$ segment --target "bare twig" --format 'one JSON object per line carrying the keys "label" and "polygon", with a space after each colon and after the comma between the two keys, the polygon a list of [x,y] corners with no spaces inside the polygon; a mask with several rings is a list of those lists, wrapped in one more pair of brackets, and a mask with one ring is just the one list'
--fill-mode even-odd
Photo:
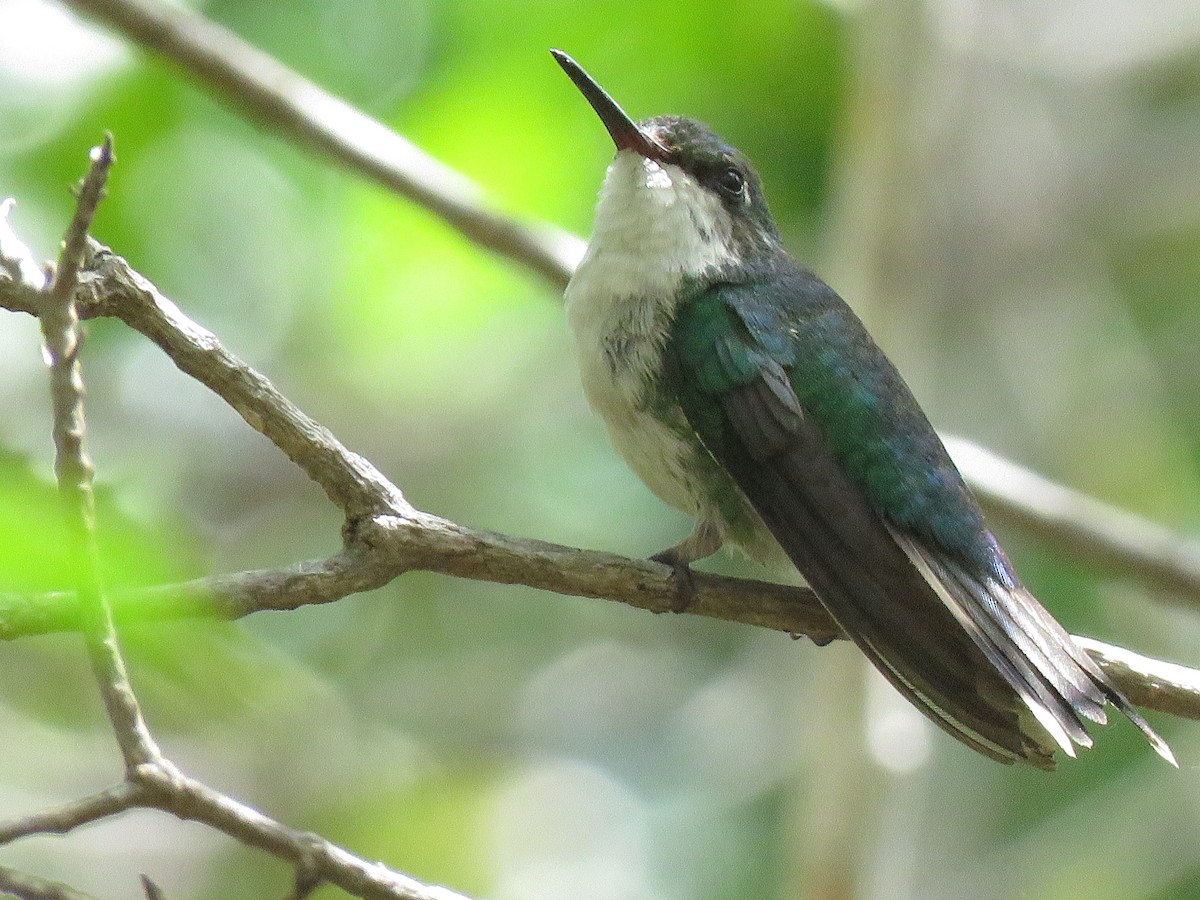
{"label": "bare twig", "polygon": [[173,765],[143,766],[134,776],[150,792],[147,804],[182,819],[204,823],[252,847],[256,847],[293,864],[310,866],[320,880],[329,882],[354,896],[371,900],[466,900],[462,896],[446,888],[426,885],[391,870],[380,863],[369,863],[314,834],[289,828],[179,772]]}
{"label": "bare twig", "polygon": [[314,845],[309,853],[296,862],[293,888],[284,900],[306,900],[322,883],[322,877],[320,873],[320,845]]}
{"label": "bare twig", "polygon": [[1197,710],[1197,699],[1200,695],[1200,671],[1175,664],[1146,657],[1124,648],[1113,646],[1085,637],[1075,636],[1076,640],[1100,665],[1133,704],[1147,708],[1195,719]]}
{"label": "bare twig", "polygon": [[0,896],[21,898],[21,900],[97,900],[94,896],[75,889],[61,883],[41,878],[0,865]]}
{"label": "bare twig", "polygon": [[[114,612],[120,622],[188,618],[235,619],[258,611],[282,610],[335,601],[356,592],[379,587],[408,571],[421,570],[492,582],[520,584],[565,595],[607,599],[659,614],[675,610],[677,585],[670,569],[661,564],[486,532],[419,513],[417,519],[381,517],[365,524],[345,552],[325,560],[315,560],[283,568],[219,575],[180,584],[113,594]],[[686,612],[808,637],[820,644],[843,636],[808,588],[695,572],[696,596]],[[1200,671],[1134,655],[1124,657],[1120,648],[1079,637],[1114,680],[1138,706],[1200,720]],[[78,628],[78,614],[70,594],[54,593],[0,599],[0,639]]]}
{"label": "bare twig", "polygon": [[0,847],[21,838],[36,834],[65,834],[83,825],[116,815],[140,805],[144,802],[146,792],[140,785],[128,781],[82,799],[5,822],[0,824]]}
{"label": "bare twig", "polygon": [[962,438],[946,438],[946,444],[956,463],[969,474],[972,488],[990,514],[1029,533],[1048,546],[1113,573],[1133,578],[1169,595],[1187,599],[1194,605],[1200,605],[1200,542],[1186,539],[1162,526],[1054,482]]}
{"label": "bare twig", "polygon": [[533,270],[561,290],[583,253],[584,243],[574,235],[544,223],[522,223],[493,209],[478,185],[420,150],[395,132],[326,91],[226,29],[183,6],[142,0],[66,0],[67,5],[114,28],[139,44],[172,60],[202,85],[252,119],[415,202],[446,221],[473,242]]}
{"label": "bare twig", "polygon": [[80,189],[76,210],[65,239],[55,275],[43,303],[39,319],[50,372],[56,473],[77,561],[81,619],[94,673],[127,768],[156,759],[160,754],[144,722],[125,669],[108,603],[104,598],[95,533],[95,505],[92,487],[93,467],[86,451],[82,380],[78,357],[82,337],[75,305],[75,292],[87,245],[88,230],[101,198],[113,158],[111,136],[92,152],[92,166]]}
{"label": "bare twig", "polygon": [[369,863],[314,834],[294,830],[190,778],[164,758],[132,769],[127,782],[85,799],[0,824],[0,846],[33,834],[65,834],[81,826],[136,808],[154,808],[181,819],[204,823],[250,846],[258,848],[297,866],[304,866],[315,878],[338,886],[353,896],[381,900],[463,900],[462,896],[444,888],[421,884],[378,863]]}
{"label": "bare twig", "polygon": [[[382,517],[365,525],[344,551],[326,559],[312,560],[280,568],[216,575],[174,585],[110,592],[116,619],[121,623],[193,618],[237,619],[255,612],[292,609],[335,601],[348,595],[380,587],[408,571],[420,570],[491,582],[520,584],[565,595],[610,599],[653,612],[670,612],[678,606],[678,584],[670,568],[658,563],[488,532],[422,514],[418,518]],[[838,632],[809,589],[768,582],[697,572],[693,573],[696,592],[689,613],[809,636],[821,644],[834,638]],[[79,629],[78,599],[67,592],[28,595],[0,595],[0,640]]]}
{"label": "bare twig", "polygon": [[[178,307],[106,248],[93,244],[92,278],[81,286],[81,296],[91,298],[87,305],[110,306],[124,321],[160,346],[179,369],[202,383],[232,406],[253,429],[260,431],[322,487],[331,500],[349,516],[385,511],[404,512],[410,508],[402,494],[367,460],[345,448],[329,431],[312,420],[276,390],[270,381],[225,349],[214,335],[182,314]],[[107,287],[119,285],[119,296],[107,294]]]}
{"label": "bare twig", "polygon": [[[109,590],[117,623],[141,622],[185,618],[237,619],[254,611],[295,609],[307,605],[324,603],[384,585],[396,573],[379,573],[377,564],[355,547],[329,558],[307,561],[280,568],[213,576],[179,584],[135,591]],[[79,600],[70,593],[54,592],[34,595],[0,595],[0,639],[9,640],[24,636],[80,629]]]}

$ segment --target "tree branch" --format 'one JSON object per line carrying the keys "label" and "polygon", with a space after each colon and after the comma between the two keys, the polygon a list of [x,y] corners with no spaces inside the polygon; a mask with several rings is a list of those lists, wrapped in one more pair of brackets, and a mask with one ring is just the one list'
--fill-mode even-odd
{"label": "tree branch", "polygon": [[[81,367],[78,358],[83,339],[76,308],[89,231],[113,158],[110,138],[92,152],[92,165],[78,195],[76,211],[66,235],[56,274],[40,289],[22,261],[30,252],[17,241],[0,247],[0,288],[13,284],[26,291],[27,308],[38,314],[50,376],[56,473],[77,570],[74,612],[85,638],[93,671],[125,763],[125,783],[74,803],[0,823],[0,845],[34,834],[59,833],[138,807],[157,808],[181,818],[202,822],[246,844],[293,862],[307,883],[328,881],[359,897],[422,900],[462,898],[445,889],[428,887],[378,864],[368,863],[315,835],[297,832],[185,775],[161,753],[145,722],[128,676],[101,576],[95,532],[94,470],[87,455]],[[259,427],[281,447],[293,447],[298,463],[351,513],[365,508],[404,513],[410,509],[400,495],[370,464],[348,451],[278,394],[265,379],[222,350],[212,335],[180,316],[169,300],[163,306],[142,304],[137,315],[147,332],[173,334],[181,368],[193,363],[206,373],[213,367],[227,377],[217,379],[228,402],[244,401],[240,409],[250,422],[255,408],[271,408],[271,422]],[[0,869],[0,886],[6,876],[21,897],[79,896],[64,887]],[[4,222],[0,240],[15,238]],[[197,358],[215,360],[214,367],[201,366]],[[12,203],[0,205],[0,217],[9,213]]]}
{"label": "tree branch", "polygon": [[1124,648],[1103,643],[1093,639],[1076,635],[1075,639],[1097,662],[1132,703],[1139,706],[1198,720],[1197,698],[1200,698],[1200,670],[1146,657]]}
{"label": "tree branch", "polygon": [[410,508],[401,493],[370,462],[346,449],[329,431],[309,418],[274,388],[270,381],[225,349],[213,334],[183,315],[177,306],[123,261],[93,241],[91,275],[80,287],[81,309],[109,311],[160,346],[180,370],[204,384],[236,410],[251,427],[265,435],[322,488],[332,501],[349,516],[378,511],[404,511]]}
{"label": "tree branch", "polygon": [[146,804],[182,819],[203,823],[242,842],[312,871],[322,881],[327,881],[354,896],[371,900],[467,900],[463,896],[443,887],[425,885],[377,863],[368,863],[317,835],[288,828],[250,807],[217,792],[168,764],[164,766],[146,766],[136,774],[151,796]]}
{"label": "tree branch", "polygon": [[[333,601],[382,586],[409,571],[419,570],[496,583],[519,584],[564,595],[609,599],[655,613],[673,612],[680,604],[679,585],[670,568],[659,563],[509,536],[464,526],[421,513],[417,518],[385,517],[368,521],[340,554],[278,568],[215,575],[174,585],[110,592],[116,620],[121,624],[192,618],[237,619],[255,612],[289,610]],[[809,589],[695,571],[695,594],[687,613],[807,636],[822,644],[841,635]],[[0,595],[0,640],[80,629],[79,600],[72,593],[54,592],[30,595]]]}
{"label": "tree branch", "polygon": [[1030,534],[1049,547],[1115,574],[1132,577],[1167,595],[1187,600],[1192,606],[1200,606],[1200,542],[1179,536],[1162,526],[1054,482],[964,439],[947,437],[946,445],[957,465],[971,474],[971,487],[990,515]]}
{"label": "tree branch", "polygon": [[[237,619],[255,612],[294,609],[306,605],[333,602],[351,594],[380,587],[408,571],[420,570],[497,583],[518,584],[565,595],[606,599],[660,614],[677,609],[679,587],[669,567],[647,560],[637,560],[477,530],[420,513],[418,521],[387,516],[370,522],[342,554],[278,569],[217,575],[180,584],[112,594],[115,617],[122,623],[191,618]],[[696,593],[687,613],[805,636],[820,644],[844,637],[808,588],[694,572]],[[1200,721],[1200,671],[1152,659],[1087,638],[1076,636],[1133,702],[1146,708]],[[21,597],[0,595],[0,640],[79,628],[77,601],[71,594],[51,593]]]}
{"label": "tree branch", "polygon": [[113,28],[145,48],[168,57],[198,83],[250,119],[430,210],[473,242],[534,271],[561,290],[584,251],[584,241],[569,233],[544,223],[522,223],[492,208],[480,186],[427,154],[378,121],[352,107],[221,26],[184,7],[146,0],[66,0],[66,5]]}
{"label": "tree branch", "polygon": [[67,231],[56,272],[43,301],[39,318],[50,375],[56,474],[77,566],[79,613],[92,667],[127,768],[158,759],[161,755],[146,726],[130,683],[117,639],[110,608],[104,596],[95,531],[94,468],[87,454],[82,375],[78,359],[83,337],[75,305],[75,292],[87,247],[88,230],[102,196],[113,157],[111,136],[92,152],[92,165],[80,189],[75,214]]}
{"label": "tree branch", "polygon": [[23,900],[97,900],[94,896],[77,890],[64,884],[17,871],[8,867],[0,866],[0,895],[17,897]]}
{"label": "tree branch", "polygon": [[[184,820],[201,822],[246,844],[304,868],[319,880],[338,886],[351,895],[372,900],[466,900],[462,896],[445,888],[425,885],[376,863],[368,863],[314,834],[291,829],[181,773],[171,762],[162,759],[135,767],[126,782],[82,800],[0,824],[0,846],[34,834],[65,834],[79,827],[137,808],[154,808]],[[4,885],[0,869],[0,889]]]}
{"label": "tree branch", "polygon": [[22,838],[37,834],[65,834],[83,825],[113,816],[143,804],[146,792],[140,785],[127,781],[91,796],[48,810],[44,810],[0,824],[0,847]]}

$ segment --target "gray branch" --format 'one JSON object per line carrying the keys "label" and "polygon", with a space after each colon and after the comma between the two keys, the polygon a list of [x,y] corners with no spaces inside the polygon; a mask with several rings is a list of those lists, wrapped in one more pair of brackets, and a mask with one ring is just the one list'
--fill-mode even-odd
{"label": "gray branch", "polygon": [[1076,641],[1092,656],[1125,694],[1131,702],[1139,706],[1196,718],[1195,698],[1200,697],[1200,671],[1176,664],[1149,658],[1127,649],[1110,645],[1083,636],[1075,636]]}
{"label": "gray branch", "polygon": [[139,786],[129,780],[91,796],[50,809],[41,811],[19,818],[0,823],[0,847],[19,839],[36,834],[65,834],[81,826],[119,814],[142,804],[146,792]]}
{"label": "gray branch", "polygon": [[206,824],[242,842],[309,870],[317,878],[365,900],[467,900],[463,896],[443,887],[425,885],[380,864],[367,862],[315,834],[288,828],[248,806],[219,793],[168,764],[142,767],[135,776],[149,794],[147,805],[182,819]]}
{"label": "gray branch", "polygon": [[561,289],[583,253],[584,241],[549,224],[519,222],[493,208],[480,186],[427,154],[378,121],[347,104],[221,26],[184,7],[150,0],[66,0],[66,5],[110,27],[152,52],[161,54],[180,66],[190,77],[250,119],[428,209],[463,234],[466,239],[527,267]]}
{"label": "gray branch", "polygon": [[84,893],[66,885],[18,871],[5,866],[0,866],[0,896],[21,898],[21,900],[97,900],[93,895]]}
{"label": "gray branch", "polygon": [[[467,900],[460,895],[443,887],[424,885],[379,863],[370,863],[312,833],[292,829],[180,772],[171,762],[161,759],[132,768],[126,782],[87,798],[0,824],[0,846],[33,834],[66,834],[74,829],[137,808],[157,809],[182,820],[199,822],[306,870],[321,882],[330,882],[353,896],[375,900]],[[0,888],[4,887],[4,870],[0,870]]]}
{"label": "gray branch", "polygon": [[992,516],[1030,534],[1049,547],[1117,575],[1133,577],[1169,597],[1183,600],[1200,607],[1200,543],[1172,532],[1165,527],[1061,485],[961,438],[946,438],[946,444],[957,465],[970,475],[972,489]]}
{"label": "gray branch", "polygon": [[79,613],[93,671],[127,768],[160,758],[160,752],[147,729],[129,679],[102,583],[95,529],[94,468],[86,450],[86,432],[83,401],[84,391],[79,355],[83,339],[74,298],[87,248],[89,227],[102,197],[113,158],[111,136],[92,152],[92,165],[80,188],[76,210],[64,240],[57,269],[48,290],[41,294],[40,323],[50,375],[56,477],[78,568]]}

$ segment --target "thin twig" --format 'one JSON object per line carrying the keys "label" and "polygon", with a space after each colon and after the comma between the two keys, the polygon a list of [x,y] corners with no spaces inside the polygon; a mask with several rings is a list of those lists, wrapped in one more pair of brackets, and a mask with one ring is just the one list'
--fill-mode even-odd
{"label": "thin twig", "polygon": [[[607,599],[660,614],[676,609],[678,586],[670,568],[654,562],[540,542],[475,529],[419,513],[416,518],[379,517],[361,527],[362,534],[340,555],[277,569],[225,574],[184,583],[112,594],[117,621],[140,622],[185,618],[236,619],[258,611],[285,610],[338,600],[353,593],[378,587],[409,571],[420,570],[491,582],[520,584],[565,595]],[[820,644],[843,636],[808,588],[694,572],[695,597],[686,612],[808,637]],[[1140,656],[1077,635],[1132,701],[1146,708],[1200,721],[1200,671]],[[70,594],[55,593],[0,598],[0,639],[79,628],[77,606]]]}
{"label": "thin twig", "polygon": [[[417,518],[382,517],[363,527],[364,537],[353,539],[345,551],[325,559],[311,560],[279,568],[215,575],[178,584],[109,592],[118,623],[138,623],[189,618],[236,619],[256,612],[288,610],[328,602],[385,585],[406,572],[419,570],[496,583],[519,584],[564,595],[609,599],[659,614],[678,608],[680,587],[670,568],[659,563],[510,536],[464,526],[421,513]],[[688,613],[813,637],[820,644],[832,639],[838,632],[809,589],[695,571],[695,594]],[[0,596],[0,640],[80,629],[78,599],[66,592]]]}
{"label": "thin twig", "polygon": [[1133,704],[1144,707],[1196,719],[1197,700],[1200,696],[1200,671],[1194,669],[1144,656],[1124,648],[1103,643],[1087,637],[1075,636],[1075,640],[1093,657]]}
{"label": "thin twig", "polygon": [[466,900],[462,896],[445,888],[425,885],[376,863],[368,863],[315,834],[289,828],[248,806],[219,793],[168,764],[143,767],[135,776],[150,792],[149,805],[182,819],[204,823],[238,840],[245,845],[258,848],[293,864],[310,866],[320,880],[329,882],[354,896],[374,900]]}
{"label": "thin twig", "polygon": [[284,900],[305,900],[322,885],[323,879],[320,873],[320,863],[321,849],[319,845],[314,844],[306,855],[295,863],[295,875],[292,889]]}
{"label": "thin twig", "polygon": [[141,786],[130,782],[124,782],[91,796],[59,806],[0,823],[0,847],[22,838],[36,834],[65,834],[83,825],[113,816],[143,804],[147,793]]}
{"label": "thin twig", "polygon": [[92,165],[80,189],[75,214],[69,226],[53,281],[45,294],[39,319],[50,371],[55,469],[76,559],[81,621],[93,670],[127,768],[158,758],[160,754],[145,724],[128,679],[108,603],[104,597],[95,532],[95,505],[92,485],[94,470],[86,450],[82,376],[78,359],[82,338],[74,297],[87,247],[88,229],[103,195],[104,186],[113,160],[111,135],[103,143],[92,151]]}
{"label": "thin twig", "polygon": [[583,253],[584,243],[578,237],[545,223],[522,223],[494,209],[478,185],[417,148],[395,132],[336,97],[226,29],[183,6],[139,0],[66,0],[67,5],[113,28],[149,50],[166,56],[212,93],[235,106],[242,114],[339,164],[373,180],[439,216],[473,242],[533,270],[561,290]]}
{"label": "thin twig", "polygon": [[1133,577],[1166,595],[1189,599],[1193,605],[1200,605],[1200,542],[1184,538],[1160,525],[1056,483],[962,438],[946,437],[946,445],[959,467],[970,474],[971,487],[992,517],[1010,523],[1058,551],[1120,576]]}
{"label": "thin twig", "polygon": [[[350,517],[388,511],[403,512],[410,508],[399,489],[393,485],[367,460],[347,449],[325,428],[307,416],[278,391],[268,379],[229,352],[213,334],[185,316],[173,302],[104,247],[93,243],[92,277],[79,287],[84,306],[105,305],[126,322],[161,347],[180,370],[202,383],[232,406],[250,426],[266,436],[324,490],[328,497]],[[120,284],[119,295],[108,294],[107,287]]]}
{"label": "thin twig", "polygon": [[8,867],[0,866],[0,896],[21,898],[19,900],[97,900],[94,896],[78,890],[64,884],[17,871]]}
{"label": "thin twig", "polygon": [[[178,584],[135,590],[110,589],[109,596],[117,622],[123,624],[189,618],[236,619],[256,611],[294,609],[307,605],[324,603],[381,586],[395,576],[395,572],[378,572],[378,562],[363,555],[361,548],[353,547],[326,559],[311,560],[275,569],[216,575]],[[80,630],[79,599],[67,591],[28,595],[0,595],[0,641],[26,636]]]}
{"label": "thin twig", "polygon": [[65,834],[80,827],[135,808],[157,809],[183,820],[200,822],[296,866],[306,866],[319,881],[326,881],[357,897],[381,900],[463,900],[462,896],[444,888],[424,885],[378,863],[369,863],[314,834],[290,828],[184,774],[165,758],[133,768],[127,782],[81,800],[0,824],[0,846],[36,834]]}

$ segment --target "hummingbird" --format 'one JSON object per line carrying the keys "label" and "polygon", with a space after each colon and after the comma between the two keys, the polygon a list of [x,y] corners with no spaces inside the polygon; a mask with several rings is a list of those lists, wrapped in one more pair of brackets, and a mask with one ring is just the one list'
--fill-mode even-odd
{"label": "hummingbird", "polygon": [[699,121],[665,114],[636,123],[571,57],[555,49],[554,57],[596,112],[617,148],[599,195],[591,241],[565,292],[566,309],[587,400],[604,421],[615,449],[652,492],[696,522],[687,538],[652,557],[680,571],[729,542],[767,565],[791,561],[835,621],[890,683],[935,724],[969,747],[994,760],[1053,769],[1056,749],[1071,757],[1093,744],[1084,722],[1104,724],[1110,703],[1136,725],[1159,755],[1176,766],[1172,751],[1083,649],[1023,585],[931,424],[901,376],[839,294],[786,252],[757,174],[745,156]]}

